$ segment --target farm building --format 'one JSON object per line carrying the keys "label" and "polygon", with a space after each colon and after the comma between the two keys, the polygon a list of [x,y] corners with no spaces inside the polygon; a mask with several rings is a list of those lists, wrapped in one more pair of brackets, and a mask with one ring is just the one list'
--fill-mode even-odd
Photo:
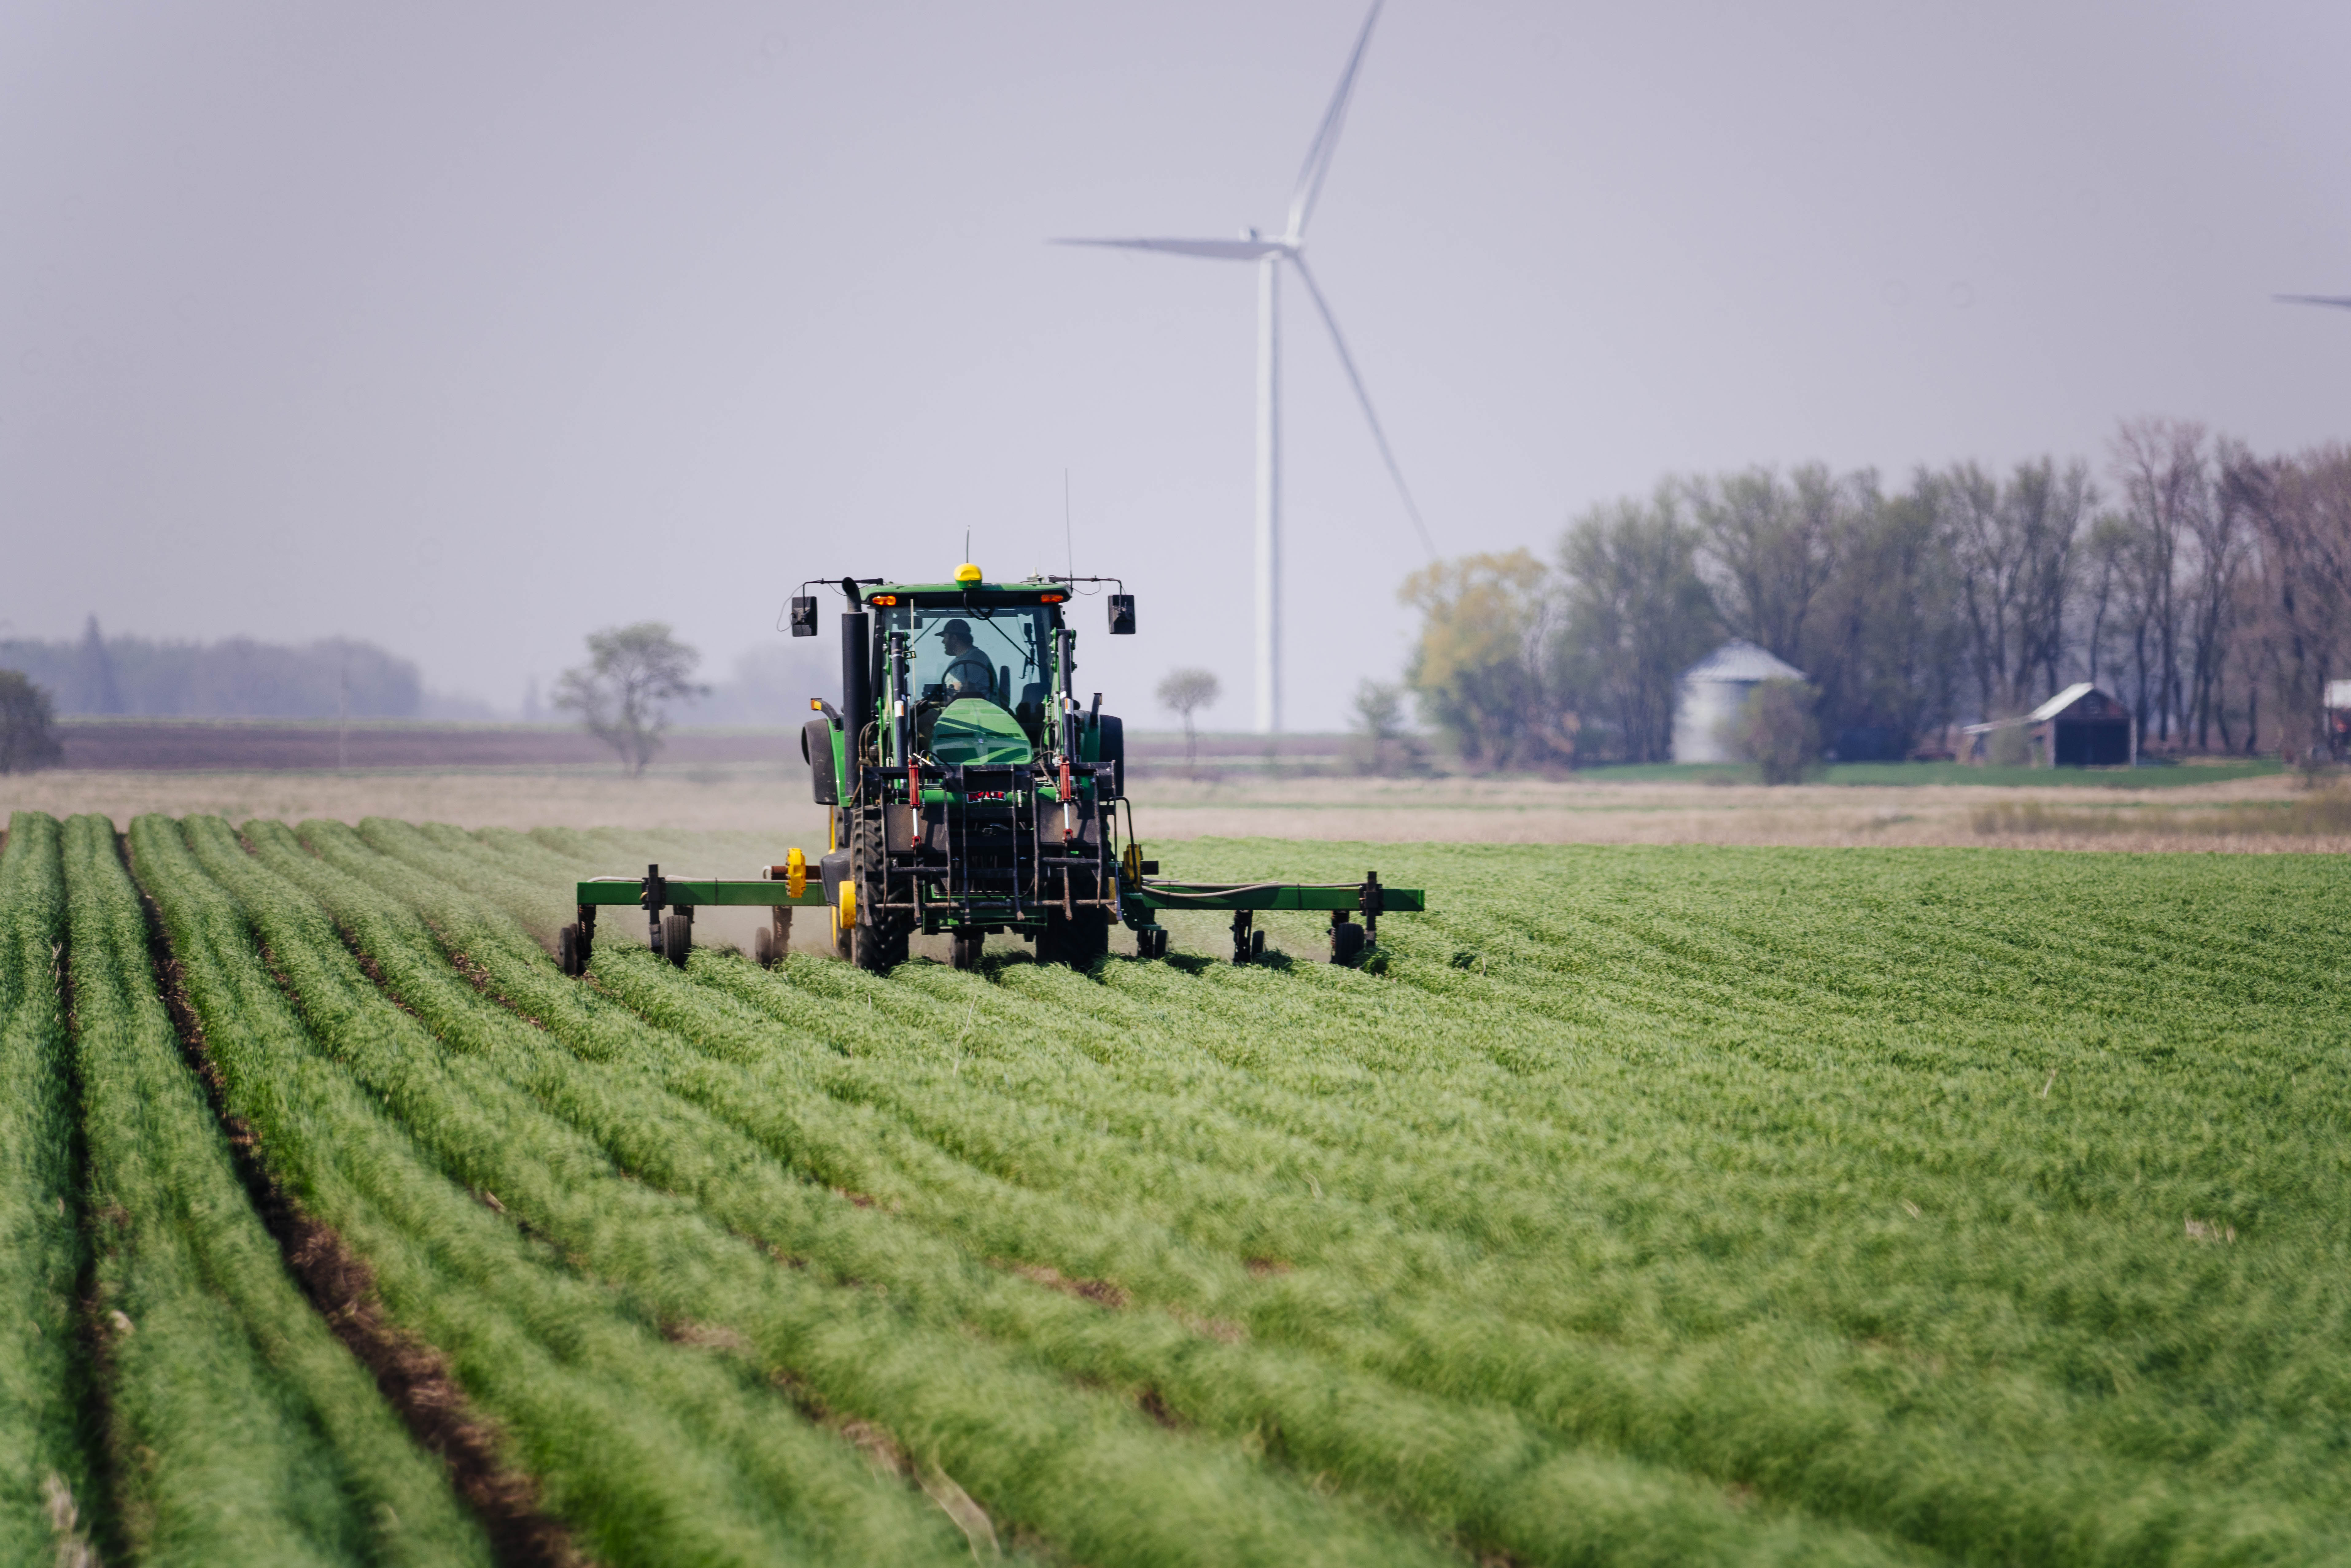
{"label": "farm building", "polygon": [[1963,732],[1973,738],[1968,760],[1985,761],[1989,737],[2002,729],[2023,728],[2030,740],[2033,766],[2077,767],[2133,766],[2137,759],[2136,719],[2126,705],[2085,681],[2067,687],[2025,716],[1966,726]]}
{"label": "farm building", "polygon": [[1723,644],[1678,677],[1670,752],[1676,763],[1728,762],[1740,760],[1725,734],[1757,685],[1771,680],[1804,680],[1804,674],[1754,643],[1738,638]]}

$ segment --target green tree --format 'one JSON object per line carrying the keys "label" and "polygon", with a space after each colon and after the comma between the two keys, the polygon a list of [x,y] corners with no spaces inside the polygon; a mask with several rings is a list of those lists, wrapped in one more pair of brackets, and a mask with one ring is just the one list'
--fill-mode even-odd
{"label": "green tree", "polygon": [[0,669],[0,774],[26,771],[57,765],[62,758],[62,748],[54,730],[54,710],[49,694],[19,671]]}
{"label": "green tree", "polygon": [[1422,612],[1424,624],[1405,674],[1422,715],[1471,767],[1492,768],[1567,754],[1574,728],[1547,686],[1548,656],[1557,613],[1556,584],[1552,573],[1530,552],[1520,549],[1503,554],[1482,554],[1432,563],[1411,575],[1400,590],[1400,600]]}
{"label": "green tree", "polygon": [[1405,689],[1398,685],[1365,680],[1360,683],[1353,703],[1351,750],[1358,771],[1384,776],[1397,771],[1417,771],[1424,765],[1419,746],[1406,729],[1404,716]]}
{"label": "green tree", "polygon": [[587,639],[590,663],[562,673],[553,700],[556,708],[579,713],[586,727],[617,751],[633,776],[639,776],[660,747],[667,723],[667,704],[707,691],[689,678],[699,656],[695,650],[677,641],[666,622],[647,622],[591,632]]}
{"label": "green tree", "polygon": [[1805,682],[1781,679],[1762,681],[1750,693],[1738,716],[1728,724],[1729,743],[1740,755],[1757,764],[1767,786],[1799,782],[1818,763],[1822,742],[1814,709],[1819,693]]}

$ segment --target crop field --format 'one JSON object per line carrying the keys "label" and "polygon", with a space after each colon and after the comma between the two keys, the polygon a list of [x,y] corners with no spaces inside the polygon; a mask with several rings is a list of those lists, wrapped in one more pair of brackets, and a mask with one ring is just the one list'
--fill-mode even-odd
{"label": "crop field", "polygon": [[1378,962],[1332,967],[1310,916],[1274,916],[1269,963],[1237,968],[1212,918],[1178,919],[1170,960],[1049,968],[1004,941],[975,975],[919,960],[879,977],[801,952],[768,971],[716,945],[671,967],[612,910],[584,980],[566,979],[546,953],[577,877],[643,866],[736,872],[772,846],[731,836],[141,816],[131,823],[16,812],[0,862],[0,1553],[6,1563],[2351,1563],[2351,868],[2337,855],[2074,855],[2010,850],[1378,845],[1200,839],[1167,853],[1176,875],[1382,879],[1429,890],[1430,914],[1384,920]]}

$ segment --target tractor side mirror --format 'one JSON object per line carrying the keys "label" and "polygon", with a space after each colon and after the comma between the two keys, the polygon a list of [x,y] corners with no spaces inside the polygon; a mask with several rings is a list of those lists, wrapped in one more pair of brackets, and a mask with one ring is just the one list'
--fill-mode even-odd
{"label": "tractor side mirror", "polygon": [[1109,632],[1114,635],[1132,635],[1136,630],[1134,596],[1127,593],[1113,593],[1108,596]]}
{"label": "tractor side mirror", "polygon": [[797,637],[817,635],[817,600],[812,596],[795,596],[790,600],[789,621],[791,634]]}

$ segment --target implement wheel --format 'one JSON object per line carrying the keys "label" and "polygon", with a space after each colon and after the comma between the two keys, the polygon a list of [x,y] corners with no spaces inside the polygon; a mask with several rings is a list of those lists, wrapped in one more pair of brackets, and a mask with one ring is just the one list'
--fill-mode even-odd
{"label": "implement wheel", "polygon": [[1342,965],[1352,964],[1361,957],[1365,946],[1365,928],[1352,922],[1334,922],[1331,928],[1332,963]]}
{"label": "implement wheel", "polygon": [[585,964],[580,938],[580,927],[576,924],[564,925],[558,934],[557,959],[560,971],[567,976],[577,977],[584,973]]}
{"label": "implement wheel", "polygon": [[980,967],[985,936],[983,932],[975,929],[967,932],[959,930],[951,934],[951,966],[957,970],[977,970]]}
{"label": "implement wheel", "polygon": [[778,957],[775,934],[771,927],[762,926],[755,930],[753,940],[753,958],[761,967],[772,967]]}
{"label": "implement wheel", "polygon": [[686,915],[673,914],[663,918],[663,951],[665,957],[681,969],[686,966],[692,945],[692,922]]}

